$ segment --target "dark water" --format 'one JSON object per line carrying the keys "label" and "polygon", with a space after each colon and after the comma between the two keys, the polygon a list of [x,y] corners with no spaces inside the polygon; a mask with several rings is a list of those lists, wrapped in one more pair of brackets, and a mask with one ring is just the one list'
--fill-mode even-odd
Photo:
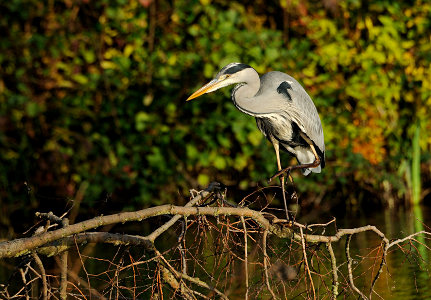
{"label": "dark water", "polygon": [[[406,242],[391,248],[387,257],[387,263],[375,286],[373,298],[396,299],[431,299],[431,243],[430,236],[419,235],[415,237],[412,243]],[[409,235],[424,230],[430,231],[431,219],[431,209],[427,207],[415,207],[408,211],[402,210],[391,210],[385,209],[368,214],[346,216],[337,220],[338,227],[351,228],[368,225],[374,225],[378,228],[391,240],[407,237]],[[361,261],[354,273],[355,275],[366,274],[355,280],[355,284],[363,290],[368,291],[373,277],[369,276],[371,269],[375,273],[378,268],[379,259],[381,254],[377,252],[369,253],[378,246],[382,239],[373,233],[362,233],[352,237],[351,246],[359,250],[356,254],[356,261]],[[337,248],[338,263],[345,260],[344,241]]]}

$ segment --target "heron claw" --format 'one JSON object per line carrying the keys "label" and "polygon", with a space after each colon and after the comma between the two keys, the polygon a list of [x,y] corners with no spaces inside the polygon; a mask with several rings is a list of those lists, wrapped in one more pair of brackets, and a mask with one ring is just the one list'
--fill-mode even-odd
{"label": "heron claw", "polygon": [[268,181],[268,183],[270,183],[276,178],[285,174],[287,174],[287,177],[291,178],[290,174],[291,170],[291,168],[288,168],[284,169],[280,171],[279,171],[271,177]]}

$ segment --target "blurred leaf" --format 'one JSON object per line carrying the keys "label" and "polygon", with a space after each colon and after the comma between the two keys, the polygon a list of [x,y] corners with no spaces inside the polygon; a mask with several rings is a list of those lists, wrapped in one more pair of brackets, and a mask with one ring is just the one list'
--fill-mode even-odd
{"label": "blurred leaf", "polygon": [[210,181],[210,179],[208,175],[204,174],[202,174],[202,173],[198,175],[197,180],[200,186],[208,186],[208,185]]}
{"label": "blurred leaf", "polygon": [[117,69],[117,64],[113,63],[115,62],[109,61],[102,61],[101,63],[101,67],[104,69]]}
{"label": "blurred leaf", "polygon": [[29,116],[30,117],[34,117],[38,115],[41,111],[40,106],[35,102],[28,102],[26,106],[26,111]]}

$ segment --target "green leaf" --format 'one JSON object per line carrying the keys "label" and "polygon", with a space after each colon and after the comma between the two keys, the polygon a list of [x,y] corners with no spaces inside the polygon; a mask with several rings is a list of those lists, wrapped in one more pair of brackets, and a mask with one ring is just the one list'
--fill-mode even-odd
{"label": "green leaf", "polygon": [[29,117],[34,117],[38,115],[41,111],[40,106],[35,102],[28,102],[26,105],[26,113],[27,113]]}

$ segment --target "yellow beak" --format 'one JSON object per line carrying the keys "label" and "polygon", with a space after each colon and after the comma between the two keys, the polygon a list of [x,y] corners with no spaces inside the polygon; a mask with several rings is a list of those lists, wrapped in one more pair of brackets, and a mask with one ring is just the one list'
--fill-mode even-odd
{"label": "yellow beak", "polygon": [[217,80],[218,79],[214,79],[196,91],[190,96],[188,97],[186,101],[189,101],[202,95],[203,94],[210,92],[216,88],[221,81]]}

